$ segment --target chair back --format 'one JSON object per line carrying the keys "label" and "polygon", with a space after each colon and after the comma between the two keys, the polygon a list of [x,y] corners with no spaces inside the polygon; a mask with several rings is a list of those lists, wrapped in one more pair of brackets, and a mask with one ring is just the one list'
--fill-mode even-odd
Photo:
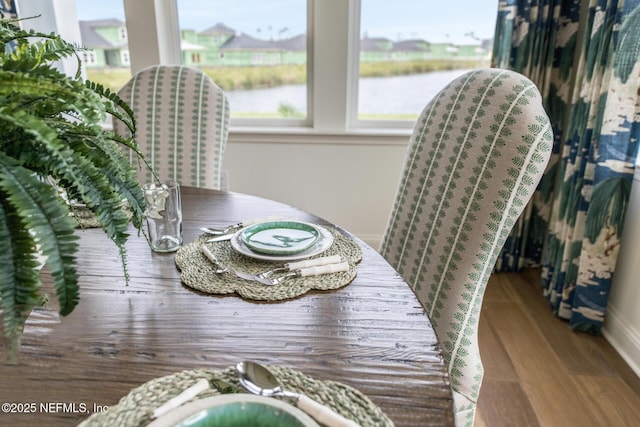
{"label": "chair back", "polygon": [[[133,110],[137,128],[135,138],[142,152],[160,179],[178,181],[180,184],[215,189],[221,189],[221,175],[223,158],[228,135],[229,107],[227,96],[205,73],[198,69],[179,65],[156,65],[144,69],[135,74],[121,90],[117,93]],[[143,165],[137,169],[140,183],[150,182],[154,179],[150,170]],[[129,131],[122,122],[114,120],[114,130],[125,134]],[[132,155],[131,159],[137,167],[138,159]]]}
{"label": "chair back", "polygon": [[544,172],[552,149],[553,137],[548,117],[543,108],[539,91],[531,81],[516,72],[496,69],[482,69],[469,72],[456,79],[435,96],[422,112],[415,127],[408,149],[396,199],[381,247],[381,253],[411,286],[427,312],[442,346],[445,362],[448,366],[454,399],[456,425],[472,426],[483,373],[477,340],[478,322],[484,290],[497,258],[513,226],[528,202]]}

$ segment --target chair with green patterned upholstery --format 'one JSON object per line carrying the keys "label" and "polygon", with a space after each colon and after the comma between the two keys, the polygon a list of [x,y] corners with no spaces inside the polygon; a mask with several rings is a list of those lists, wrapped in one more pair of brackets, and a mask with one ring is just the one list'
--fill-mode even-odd
{"label": "chair with green patterned upholstery", "polygon": [[422,112],[413,131],[391,216],[379,251],[411,286],[429,316],[443,349],[453,391],[456,426],[472,426],[483,373],[477,339],[478,323],[484,290],[507,237],[529,200],[544,172],[552,149],[553,137],[548,117],[543,108],[539,91],[531,81],[516,72],[496,69],[482,69],[469,72],[456,79],[435,96]]}
{"label": "chair with green patterned upholstery", "polygon": [[[223,157],[228,135],[229,107],[227,96],[207,75],[198,69],[179,65],[155,65],[144,69],[135,74],[117,94],[128,103],[133,111],[137,126],[136,139],[146,159],[161,179],[177,181],[183,185],[216,189],[221,188],[221,174]],[[138,178],[141,183],[152,181],[151,173],[147,167],[139,167]],[[114,121],[114,128],[122,133],[128,131],[120,121]],[[137,162],[134,156],[131,161]]]}

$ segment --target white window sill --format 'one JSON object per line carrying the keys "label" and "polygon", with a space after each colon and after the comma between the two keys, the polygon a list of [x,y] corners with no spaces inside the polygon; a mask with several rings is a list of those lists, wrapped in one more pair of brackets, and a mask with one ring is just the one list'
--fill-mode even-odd
{"label": "white window sill", "polygon": [[340,144],[371,145],[407,145],[412,129],[380,129],[368,128],[343,131],[337,131],[304,127],[259,127],[231,126],[229,132],[229,142],[236,143],[256,143],[261,142],[268,143],[323,144],[327,145]]}

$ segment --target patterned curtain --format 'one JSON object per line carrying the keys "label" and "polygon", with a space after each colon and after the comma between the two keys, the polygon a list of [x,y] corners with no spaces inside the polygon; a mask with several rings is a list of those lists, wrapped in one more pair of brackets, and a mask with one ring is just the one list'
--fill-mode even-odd
{"label": "patterned curtain", "polygon": [[496,267],[498,271],[514,271],[530,265],[543,265],[542,284],[556,315],[569,321],[572,328],[598,334],[604,318],[636,161],[640,131],[640,0],[500,0],[492,66],[516,70],[530,77],[540,88],[554,128],[555,146],[549,167],[536,195],[512,234]]}

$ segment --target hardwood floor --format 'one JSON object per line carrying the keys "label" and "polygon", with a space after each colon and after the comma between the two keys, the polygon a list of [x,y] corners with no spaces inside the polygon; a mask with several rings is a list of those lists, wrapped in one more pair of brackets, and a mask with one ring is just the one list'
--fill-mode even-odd
{"label": "hardwood floor", "polygon": [[485,373],[479,399],[475,427],[526,426],[557,427],[576,426],[640,426],[640,380],[603,337],[596,337],[572,331],[566,322],[554,317],[538,283],[539,270],[532,270],[521,274],[503,273],[492,276],[485,294],[479,328],[479,342]]}

